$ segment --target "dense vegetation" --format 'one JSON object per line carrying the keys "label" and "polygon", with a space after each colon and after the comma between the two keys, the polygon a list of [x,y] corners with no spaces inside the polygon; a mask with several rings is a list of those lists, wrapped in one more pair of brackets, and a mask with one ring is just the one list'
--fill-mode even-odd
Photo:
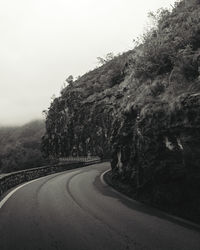
{"label": "dense vegetation", "polygon": [[15,171],[23,169],[31,168],[40,166],[44,161],[41,152],[40,148],[41,142],[41,138],[43,135],[45,130],[44,121],[37,120],[24,125],[25,126],[13,127],[0,127],[0,172],[2,173]]}
{"label": "dense vegetation", "polygon": [[184,213],[189,215],[189,211],[198,216],[200,209],[200,200],[198,194],[200,179],[200,149],[199,145],[200,137],[200,0],[190,0],[177,2],[171,11],[163,9],[151,15],[158,24],[141,37],[140,42],[134,49],[107,61],[100,67],[84,75],[63,89],[60,96],[53,101],[47,113],[46,126],[46,133],[43,139],[43,152],[48,156],[54,157],[72,155],[85,155],[89,153],[105,158],[111,158],[113,177],[119,178],[134,187],[141,199],[161,206],[176,207],[180,211],[184,206]]}

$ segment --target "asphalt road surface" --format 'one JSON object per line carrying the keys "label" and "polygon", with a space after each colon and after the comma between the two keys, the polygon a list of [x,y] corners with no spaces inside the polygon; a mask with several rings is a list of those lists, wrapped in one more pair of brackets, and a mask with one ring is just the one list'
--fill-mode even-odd
{"label": "asphalt road surface", "polygon": [[44,177],[28,184],[18,189],[7,201],[0,209],[0,250],[35,250],[39,249],[46,250],[56,249],[77,250],[163,250],[200,250],[200,232],[188,224],[166,216],[160,212],[131,200],[118,193],[101,181],[100,175],[110,167],[107,162],[87,167],[68,171]]}

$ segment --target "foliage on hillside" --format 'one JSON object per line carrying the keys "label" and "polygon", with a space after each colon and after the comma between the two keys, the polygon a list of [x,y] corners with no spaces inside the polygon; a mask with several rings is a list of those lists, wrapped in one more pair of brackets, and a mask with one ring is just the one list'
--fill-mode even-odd
{"label": "foliage on hillside", "polygon": [[47,113],[46,125],[47,131],[43,139],[43,151],[50,156],[85,155],[89,153],[106,158],[112,157],[112,164],[113,176],[123,179],[137,189],[141,194],[145,194],[144,190],[149,190],[148,199],[156,204],[183,203],[183,192],[192,205],[195,200],[195,213],[199,214],[200,202],[198,195],[200,172],[199,143],[200,137],[200,0],[190,0],[177,2],[171,11],[163,9],[152,15],[158,24],[147,31],[141,38],[141,43],[132,50],[112,59],[96,69],[84,75],[63,90],[60,96],[53,101]]}
{"label": "foliage on hillside", "polygon": [[110,150],[109,140],[112,128],[110,125],[114,119],[113,114],[120,104],[115,101],[123,96],[118,88],[119,84],[124,80],[127,66],[126,61],[127,55],[129,52],[125,53],[125,54],[111,60],[102,66],[84,75],[63,90],[60,97],[56,98],[52,103],[47,114],[46,125],[47,132],[43,139],[43,150],[47,155],[60,156],[67,156],[73,154],[85,155],[89,152],[94,155],[109,157],[111,148]]}
{"label": "foliage on hillside", "polygon": [[41,138],[45,131],[44,121],[37,120],[39,121],[34,121],[27,124],[23,126],[17,127],[1,127],[0,130],[0,172],[10,172],[40,166],[44,161],[40,150]]}

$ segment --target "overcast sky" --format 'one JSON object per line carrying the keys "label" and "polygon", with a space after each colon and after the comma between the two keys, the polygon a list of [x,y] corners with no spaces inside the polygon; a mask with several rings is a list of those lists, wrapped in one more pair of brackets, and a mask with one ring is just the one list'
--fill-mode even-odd
{"label": "overcast sky", "polygon": [[147,12],[156,10],[161,7],[169,7],[175,0],[82,0],[0,0],[0,101],[0,125],[7,125],[22,124],[36,118],[41,118],[42,110],[47,109],[49,106],[51,97],[54,93],[57,97],[62,85],[67,76],[71,74],[75,77],[81,75],[97,66],[97,56],[104,57],[107,53],[112,52],[116,54],[133,48],[133,39],[142,34],[147,23]]}

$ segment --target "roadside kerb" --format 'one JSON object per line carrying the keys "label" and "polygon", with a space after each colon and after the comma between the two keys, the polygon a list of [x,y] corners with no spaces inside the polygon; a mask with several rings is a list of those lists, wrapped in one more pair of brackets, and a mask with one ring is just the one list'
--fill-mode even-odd
{"label": "roadside kerb", "polygon": [[[185,225],[194,229],[198,231],[200,231],[200,225],[196,223],[180,217],[173,215],[158,209],[159,208],[153,208],[153,207],[149,205],[145,205],[147,206],[152,209],[156,212],[162,215],[162,217],[172,221],[173,222],[178,223],[181,225]],[[110,169],[108,170],[107,170],[101,174],[100,179],[103,185],[109,187],[112,191],[120,196],[124,199],[129,200],[127,201],[131,202],[135,204],[144,205],[146,204],[132,198],[116,189],[116,188],[106,181],[105,176],[107,173],[113,171]]]}

